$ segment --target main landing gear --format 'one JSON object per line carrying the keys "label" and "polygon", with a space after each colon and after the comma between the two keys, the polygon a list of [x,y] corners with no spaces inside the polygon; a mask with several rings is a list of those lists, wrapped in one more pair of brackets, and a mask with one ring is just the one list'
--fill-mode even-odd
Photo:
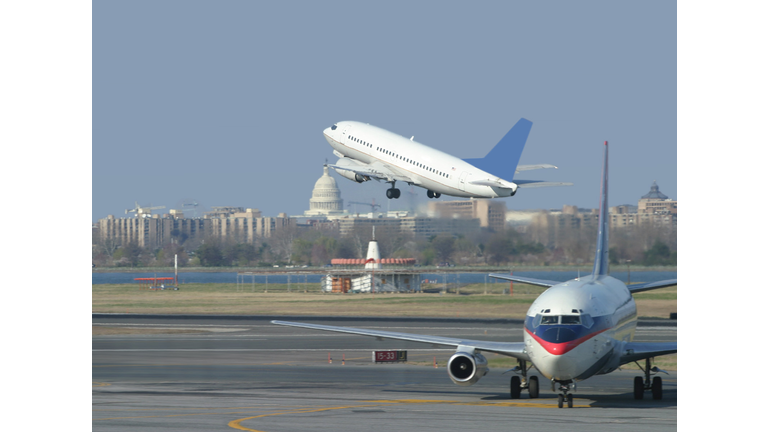
{"label": "main landing gear", "polygon": [[430,198],[440,198],[441,194],[437,192],[434,192],[430,190],[427,191],[427,196]]}
{"label": "main landing gear", "polygon": [[391,188],[386,191],[386,195],[388,199],[398,199],[400,196],[400,190],[396,188],[395,187],[395,181],[390,181],[392,182],[388,182],[391,184]]}
{"label": "main landing gear", "polygon": [[511,399],[519,399],[523,389],[527,389],[529,393],[529,398],[539,398],[539,383],[537,375],[527,378],[527,372],[532,366],[527,366],[527,362],[518,359],[518,366],[517,366],[509,371],[520,374],[522,376],[512,376],[510,382],[510,395]]}
{"label": "main landing gear", "polygon": [[667,374],[667,372],[656,367],[651,367],[651,359],[647,357],[644,369],[640,364],[635,362],[644,373],[644,378],[637,375],[634,379],[634,398],[639,400],[643,398],[645,391],[650,390],[654,400],[658,400],[662,399],[662,379],[658,375],[651,380],[651,375],[661,372]]}

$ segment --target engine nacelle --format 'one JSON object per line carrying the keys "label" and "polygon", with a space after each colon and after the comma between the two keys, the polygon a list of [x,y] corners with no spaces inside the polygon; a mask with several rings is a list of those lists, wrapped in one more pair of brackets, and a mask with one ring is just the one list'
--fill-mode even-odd
{"label": "engine nacelle", "polygon": [[458,385],[467,386],[475,384],[483,376],[488,373],[487,361],[485,357],[478,353],[471,354],[466,352],[457,352],[448,359],[447,368],[449,376],[454,383]]}
{"label": "engine nacelle", "polygon": [[[339,175],[355,182],[360,183],[370,180],[370,177],[358,174],[353,171],[346,170],[338,168],[333,168]],[[337,161],[336,165],[340,167],[360,168],[364,166],[364,165],[352,160],[348,158],[342,158]]]}

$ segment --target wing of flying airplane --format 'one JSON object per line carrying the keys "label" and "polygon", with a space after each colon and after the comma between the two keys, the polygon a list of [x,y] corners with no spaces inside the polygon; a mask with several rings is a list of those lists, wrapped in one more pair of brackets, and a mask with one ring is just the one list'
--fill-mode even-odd
{"label": "wing of flying airplane", "polygon": [[455,347],[465,347],[476,350],[495,353],[529,361],[524,342],[495,342],[453,338],[405,333],[363,329],[302,323],[290,322],[276,320],[270,322],[273,324],[328,331],[353,334],[374,337],[382,339],[392,339],[436,345]]}

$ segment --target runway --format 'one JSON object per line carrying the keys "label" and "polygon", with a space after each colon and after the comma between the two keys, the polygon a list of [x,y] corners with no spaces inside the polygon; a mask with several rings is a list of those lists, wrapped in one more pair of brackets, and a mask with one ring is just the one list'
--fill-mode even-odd
{"label": "runway", "polygon": [[[677,430],[676,371],[664,376],[664,399],[655,402],[649,395],[639,402],[632,397],[632,379],[639,372],[623,370],[581,382],[576,390],[573,409],[557,409],[556,396],[545,384],[539,399],[509,399],[509,373],[502,375],[505,369],[494,368],[473,387],[454,386],[445,372],[445,362],[454,350],[419,344],[269,325],[269,317],[252,319],[146,318],[127,316],[93,317],[93,325],[116,328],[166,329],[170,332],[205,330],[199,333],[105,335],[92,337],[92,429],[101,431],[152,430],[195,430],[318,431],[401,430],[518,430],[559,431],[566,427],[571,430],[615,430],[617,425],[630,430]],[[353,320],[301,320],[307,322],[479,339],[522,341],[522,324],[476,320],[419,320],[403,321],[367,319]],[[676,327],[662,322],[639,325],[636,336],[637,341],[676,341]],[[388,349],[408,349],[409,364],[372,364],[371,351]]]}

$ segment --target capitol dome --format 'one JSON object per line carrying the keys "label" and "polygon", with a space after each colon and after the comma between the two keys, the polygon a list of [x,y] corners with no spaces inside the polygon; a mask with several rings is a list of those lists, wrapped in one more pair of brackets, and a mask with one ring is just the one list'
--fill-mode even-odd
{"label": "capitol dome", "polygon": [[304,212],[306,216],[317,216],[344,213],[343,200],[339,189],[334,178],[330,176],[328,166],[323,167],[323,175],[316,181],[310,201],[310,210]]}

